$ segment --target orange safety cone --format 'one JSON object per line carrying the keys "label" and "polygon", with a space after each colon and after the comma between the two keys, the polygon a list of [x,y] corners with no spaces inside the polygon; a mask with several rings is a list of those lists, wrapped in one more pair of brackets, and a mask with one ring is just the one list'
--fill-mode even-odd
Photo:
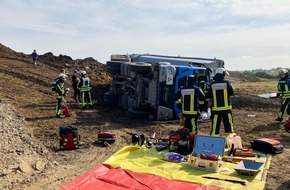
{"label": "orange safety cone", "polygon": [[70,117],[70,112],[68,107],[65,107],[63,113],[65,116],[66,117]]}

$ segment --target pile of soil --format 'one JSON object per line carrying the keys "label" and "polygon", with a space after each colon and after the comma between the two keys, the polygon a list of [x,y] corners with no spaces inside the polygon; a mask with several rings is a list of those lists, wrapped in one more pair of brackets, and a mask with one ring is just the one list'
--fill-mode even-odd
{"label": "pile of soil", "polygon": [[2,99],[0,103],[0,123],[2,124],[0,129],[1,139],[1,156],[0,169],[1,167],[0,176],[0,188],[3,189],[7,188],[11,189],[15,183],[31,183],[29,176],[35,176],[44,170],[46,166],[51,165],[51,163],[48,159],[49,152],[43,144],[34,139],[33,135],[29,127],[26,125],[25,118],[20,115],[11,104],[9,100]]}

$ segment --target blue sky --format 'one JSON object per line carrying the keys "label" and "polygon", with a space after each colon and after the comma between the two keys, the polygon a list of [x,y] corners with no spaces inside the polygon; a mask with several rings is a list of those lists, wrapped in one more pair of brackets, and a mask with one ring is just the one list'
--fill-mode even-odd
{"label": "blue sky", "polygon": [[0,0],[1,4],[0,9],[0,43],[16,51],[30,54],[35,48],[40,55],[51,51],[55,56],[61,54],[70,56],[74,59],[91,57],[103,63],[110,59],[110,54],[150,53],[154,54],[214,58],[224,59],[227,70],[238,70],[267,69],[279,67],[290,67],[290,0],[171,0],[48,0]]}

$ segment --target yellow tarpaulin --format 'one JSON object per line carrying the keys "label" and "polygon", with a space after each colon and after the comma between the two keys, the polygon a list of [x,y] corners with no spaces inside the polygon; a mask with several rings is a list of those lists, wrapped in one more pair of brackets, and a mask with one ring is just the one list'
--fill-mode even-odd
{"label": "yellow tarpaulin", "polygon": [[[140,146],[130,145],[124,147],[120,150],[114,154],[107,160],[103,163],[110,165],[115,168],[119,167],[123,169],[132,171],[137,172],[151,174],[161,176],[173,180],[177,180],[195,183],[198,183],[209,186],[222,187],[228,189],[239,190],[237,189],[263,190],[265,185],[266,179],[266,174],[270,164],[271,156],[268,156],[267,166],[265,166],[266,159],[265,155],[259,158],[253,158],[257,161],[265,163],[261,167],[261,169],[256,176],[243,176],[239,174],[234,170],[235,164],[228,162],[223,162],[223,164],[220,173],[212,173],[204,171],[194,169],[185,162],[179,163],[169,162],[164,160],[163,156],[166,151],[157,152],[155,148],[147,148],[144,146]],[[246,185],[234,182],[224,181],[225,179],[230,180],[245,181]],[[215,179],[207,179],[202,177],[210,177],[219,178],[219,180]]]}

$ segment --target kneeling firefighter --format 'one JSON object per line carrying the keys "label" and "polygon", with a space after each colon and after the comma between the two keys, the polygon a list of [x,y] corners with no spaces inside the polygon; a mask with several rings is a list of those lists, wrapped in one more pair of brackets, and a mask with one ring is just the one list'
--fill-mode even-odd
{"label": "kneeling firefighter", "polygon": [[197,79],[194,75],[189,75],[187,79],[187,85],[178,90],[178,91],[175,95],[174,99],[175,99],[177,105],[182,103],[182,115],[185,119],[184,123],[184,127],[189,129],[189,131],[195,134],[197,134],[197,130],[198,110],[198,105],[202,105],[204,103],[205,97],[204,93],[203,92],[200,88],[195,85],[195,83]]}

